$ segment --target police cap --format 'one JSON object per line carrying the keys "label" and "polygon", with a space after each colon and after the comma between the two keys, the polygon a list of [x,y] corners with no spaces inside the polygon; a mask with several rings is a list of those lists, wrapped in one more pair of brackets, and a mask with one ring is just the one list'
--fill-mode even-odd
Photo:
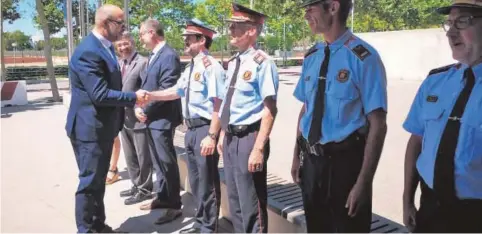
{"label": "police cap", "polygon": [[186,22],[186,28],[183,34],[182,33],[183,36],[188,35],[203,35],[212,39],[216,31],[212,29],[205,24],[201,21],[197,19],[191,19]]}
{"label": "police cap", "polygon": [[453,0],[452,4],[451,5],[442,7],[437,9],[437,11],[439,14],[443,14],[445,15],[449,14],[451,9],[455,7],[460,8],[470,8],[482,10],[482,0]]}
{"label": "police cap", "polygon": [[265,19],[267,16],[261,13],[236,3],[232,3],[232,17],[226,21],[231,22],[248,22],[256,24],[263,24]]}

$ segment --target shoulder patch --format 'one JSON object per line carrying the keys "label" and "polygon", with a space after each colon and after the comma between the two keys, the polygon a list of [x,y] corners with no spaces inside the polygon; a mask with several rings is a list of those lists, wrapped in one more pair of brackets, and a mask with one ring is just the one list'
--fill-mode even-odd
{"label": "shoulder patch", "polygon": [[316,45],[315,45],[312,47],[305,53],[304,58],[306,58],[317,51],[318,49],[317,50]]}
{"label": "shoulder patch", "polygon": [[444,72],[448,71],[450,68],[454,67],[458,68],[460,67],[459,64],[454,64],[456,63],[445,66],[433,69],[429,72],[429,75],[431,75]]}
{"label": "shoulder patch", "polygon": [[366,58],[371,55],[371,53],[367,48],[360,44],[358,45],[352,49],[352,50],[359,59],[363,61]]}
{"label": "shoulder patch", "polygon": [[254,58],[254,61],[260,65],[264,62],[266,58],[266,54],[263,52],[259,50],[255,53],[253,60]]}
{"label": "shoulder patch", "polygon": [[208,56],[204,56],[202,59],[203,63],[205,67],[206,68],[210,66],[211,65],[211,61],[209,60]]}

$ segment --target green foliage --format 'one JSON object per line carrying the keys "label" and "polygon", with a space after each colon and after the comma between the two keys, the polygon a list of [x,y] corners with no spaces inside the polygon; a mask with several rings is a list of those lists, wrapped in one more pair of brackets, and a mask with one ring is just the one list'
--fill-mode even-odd
{"label": "green foliage", "polygon": [[5,48],[10,51],[14,50],[14,48],[12,44],[15,43],[17,44],[16,49],[19,50],[30,49],[32,48],[32,44],[29,36],[25,34],[21,31],[17,30],[13,32],[4,32]]}
{"label": "green foliage", "polygon": [[21,18],[20,17],[20,15],[17,9],[19,2],[19,0],[2,0],[1,6],[2,14],[2,22],[5,21],[9,22],[10,24],[17,19]]}

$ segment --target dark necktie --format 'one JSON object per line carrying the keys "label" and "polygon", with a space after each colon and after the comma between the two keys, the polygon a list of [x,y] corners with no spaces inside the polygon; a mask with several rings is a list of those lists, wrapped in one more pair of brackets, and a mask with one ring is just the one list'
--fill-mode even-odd
{"label": "dark necktie", "polygon": [[122,77],[124,78],[126,74],[124,73],[126,73],[127,61],[125,58],[123,61],[123,64],[121,70]]}
{"label": "dark necktie", "polygon": [[443,201],[452,201],[456,199],[454,172],[454,160],[458,141],[460,126],[460,119],[463,114],[473,88],[475,83],[475,78],[471,68],[467,68],[464,73],[464,75],[466,82],[465,86],[461,92],[454,106],[441,138],[435,163],[434,178],[434,190],[438,197]]}
{"label": "dark necktie", "polygon": [[116,63],[117,65],[117,62],[115,50],[113,45],[112,44],[109,48],[113,59]]}
{"label": "dark necktie", "polygon": [[190,119],[189,105],[190,95],[190,90],[191,76],[193,71],[194,65],[194,61],[192,58],[191,63],[190,70],[188,78],[188,82],[186,92],[186,104],[185,102],[186,110],[186,118],[189,119]]}
{"label": "dark necktie", "polygon": [[324,51],[325,57],[321,65],[319,76],[317,93],[316,94],[314,106],[314,111],[312,115],[312,120],[308,138],[310,145],[314,145],[320,140],[322,133],[321,129],[322,125],[322,121],[324,110],[324,100],[326,84],[326,78],[328,70],[328,66],[330,57],[330,50],[327,44]]}
{"label": "dark necktie", "polygon": [[235,70],[231,79],[227,94],[226,95],[224,102],[223,110],[221,116],[221,126],[223,130],[226,130],[229,124],[230,118],[230,107],[232,98],[234,91],[234,87],[236,83],[237,77],[239,71],[240,65],[240,56],[236,57],[236,65]]}

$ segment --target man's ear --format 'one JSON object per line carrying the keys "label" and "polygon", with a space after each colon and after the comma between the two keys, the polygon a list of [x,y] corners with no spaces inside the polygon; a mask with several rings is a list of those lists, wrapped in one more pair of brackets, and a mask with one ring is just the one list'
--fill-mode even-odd
{"label": "man's ear", "polygon": [[257,34],[257,28],[254,26],[252,27],[248,30],[248,35],[251,36],[256,36]]}
{"label": "man's ear", "polygon": [[338,11],[339,13],[340,7],[340,3],[337,1],[333,1],[329,10],[331,15],[333,15],[334,16]]}

